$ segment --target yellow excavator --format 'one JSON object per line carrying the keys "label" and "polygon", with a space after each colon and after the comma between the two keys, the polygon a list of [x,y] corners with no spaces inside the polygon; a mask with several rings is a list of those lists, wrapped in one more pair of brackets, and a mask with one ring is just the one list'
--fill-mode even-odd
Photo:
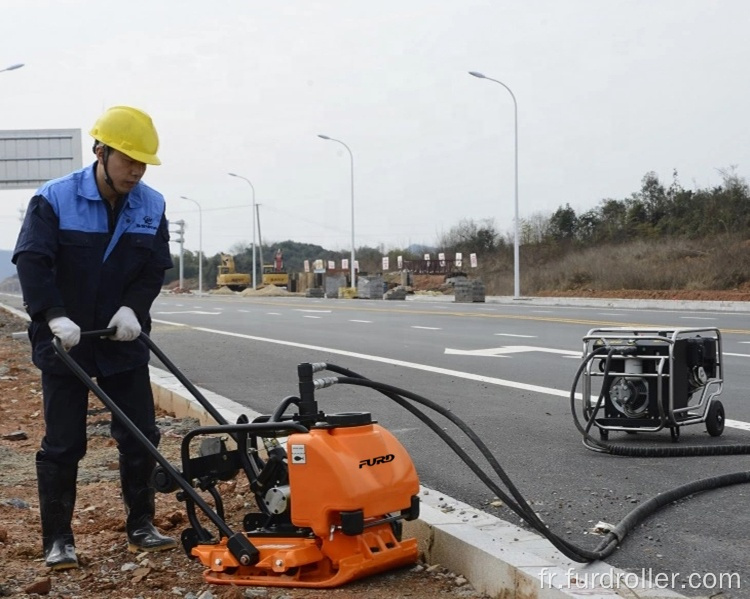
{"label": "yellow excavator", "polygon": [[237,273],[235,267],[234,259],[232,255],[226,254],[221,254],[221,262],[217,272],[217,287],[227,287],[234,291],[241,291],[250,286],[250,275],[245,273]]}
{"label": "yellow excavator", "polygon": [[276,251],[273,264],[267,264],[263,265],[262,279],[262,283],[264,286],[272,284],[277,287],[289,288],[289,274],[284,270],[283,259],[283,253],[280,248]]}

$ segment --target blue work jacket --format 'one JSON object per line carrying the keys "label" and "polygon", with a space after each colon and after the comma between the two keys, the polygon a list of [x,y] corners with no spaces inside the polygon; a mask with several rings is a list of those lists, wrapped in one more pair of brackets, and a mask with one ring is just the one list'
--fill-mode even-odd
{"label": "blue work jacket", "polygon": [[[70,371],[51,346],[52,334],[46,322],[53,317],[64,315],[74,321],[83,331],[105,329],[116,311],[123,305],[133,309],[146,333],[150,331],[150,306],[162,288],[165,271],[173,266],[169,250],[169,236],[163,195],[141,182],[126,196],[115,221],[111,220],[106,201],[100,196],[95,179],[96,163],[42,185],[31,200],[17,242],[12,260],[16,264],[27,310],[31,318],[29,333],[34,364],[44,371],[68,375]],[[70,354],[90,376],[106,376],[147,364],[150,350],[139,338],[129,343],[84,336],[78,345],[71,349]]]}

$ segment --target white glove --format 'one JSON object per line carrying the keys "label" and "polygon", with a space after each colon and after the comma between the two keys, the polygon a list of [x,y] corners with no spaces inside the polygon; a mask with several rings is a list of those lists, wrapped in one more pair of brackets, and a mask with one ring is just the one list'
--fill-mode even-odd
{"label": "white glove", "polygon": [[81,330],[79,326],[75,324],[72,320],[66,317],[55,317],[47,323],[53,335],[59,338],[65,351],[67,351],[79,343]]}
{"label": "white glove", "polygon": [[109,338],[118,341],[132,341],[139,337],[141,330],[140,324],[133,310],[126,306],[121,306],[114,315],[107,326],[107,328],[117,328],[114,336]]}

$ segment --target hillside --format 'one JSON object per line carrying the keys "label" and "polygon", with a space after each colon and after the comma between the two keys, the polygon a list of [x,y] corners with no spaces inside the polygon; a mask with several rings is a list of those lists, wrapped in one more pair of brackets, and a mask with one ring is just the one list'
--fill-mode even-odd
{"label": "hillside", "polygon": [[16,271],[15,266],[11,262],[13,252],[10,250],[0,250],[0,281],[1,281],[13,275],[15,275]]}

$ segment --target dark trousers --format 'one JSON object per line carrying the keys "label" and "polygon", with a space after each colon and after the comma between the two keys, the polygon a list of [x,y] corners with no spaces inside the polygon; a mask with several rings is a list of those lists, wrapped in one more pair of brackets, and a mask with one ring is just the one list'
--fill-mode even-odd
{"label": "dark trousers", "polygon": [[[88,389],[77,376],[53,374],[42,372],[42,384],[45,422],[46,430],[37,459],[48,460],[66,465],[76,465],[85,454],[87,446],[86,423],[88,404]],[[144,365],[132,370],[105,377],[97,377],[96,381],[99,386],[151,442],[154,446],[158,446],[160,433],[155,423],[154,401],[150,383],[148,366]],[[138,440],[119,419],[112,417],[111,432],[122,455],[134,458],[148,453]]]}

